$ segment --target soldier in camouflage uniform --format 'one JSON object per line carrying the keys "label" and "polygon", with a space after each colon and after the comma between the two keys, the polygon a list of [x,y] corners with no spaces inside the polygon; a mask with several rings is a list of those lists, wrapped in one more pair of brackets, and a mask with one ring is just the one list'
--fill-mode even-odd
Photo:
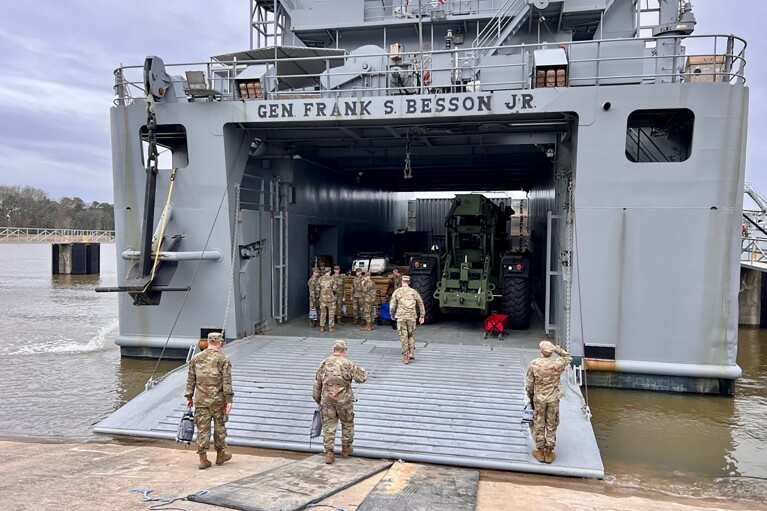
{"label": "soldier in camouflage uniform", "polygon": [[347,350],[347,343],[342,340],[336,340],[333,346],[333,354],[322,362],[316,374],[313,389],[313,399],[320,407],[323,426],[323,444],[326,464],[332,464],[335,460],[333,449],[338,423],[340,419],[342,431],[342,445],[341,456],[346,457],[353,453],[354,428],[353,393],[350,382],[363,383],[367,380],[368,374],[366,370],[345,357]]}
{"label": "soldier in camouflage uniform", "polygon": [[398,268],[395,267],[392,271],[392,275],[388,279],[388,287],[387,291],[391,289],[391,294],[402,286],[402,281],[403,277],[400,273]]}
{"label": "soldier in camouflage uniform", "polygon": [[[573,359],[566,350],[547,341],[542,341],[539,345],[542,356],[530,362],[527,369],[525,389],[528,397],[534,408],[533,417],[533,436],[536,446],[532,454],[539,462],[552,463],[555,458],[554,448],[556,443],[556,432],[559,422],[559,401],[564,394],[561,384],[561,375]],[[551,359],[551,353],[557,353],[560,358]]]}
{"label": "soldier in camouflage uniform", "polygon": [[342,269],[337,264],[334,268],[333,278],[335,279],[337,287],[336,296],[336,304],[335,315],[337,324],[341,324],[342,322],[343,305],[344,293],[344,275],[341,274],[340,270]]}
{"label": "soldier in camouflage uniform", "polygon": [[233,394],[231,376],[231,363],[228,357],[219,351],[224,342],[222,332],[213,332],[208,334],[208,347],[189,361],[188,374],[185,393],[188,408],[194,405],[199,461],[199,469],[205,469],[211,466],[211,462],[207,459],[207,451],[210,446],[211,418],[214,425],[214,445],[217,452],[215,463],[221,465],[233,456],[226,452],[227,445],[225,440],[227,433],[225,425],[232,407]]}
{"label": "soldier in camouflage uniform", "polygon": [[364,323],[362,314],[363,308],[362,288],[363,276],[361,268],[357,268],[355,271],[355,276],[352,285],[352,301],[354,317],[354,325],[360,324]]}
{"label": "soldier in camouflage uniform", "polygon": [[362,318],[365,325],[361,330],[368,331],[373,331],[373,310],[376,293],[376,288],[375,283],[371,280],[371,276],[370,272],[366,272],[363,277],[361,288],[362,302],[363,302],[362,311]]}
{"label": "soldier in camouflage uniform", "polygon": [[390,302],[390,313],[397,321],[397,327],[402,349],[403,364],[409,364],[409,359],[414,359],[416,318],[418,313],[418,320],[420,324],[424,324],[425,310],[425,306],[421,296],[417,291],[409,286],[410,280],[410,276],[406,275],[402,277],[402,286],[393,293]]}
{"label": "soldier in camouflage uniform", "polygon": [[[310,311],[313,307],[316,313],[319,314],[319,268],[315,266],[312,270],[312,277],[308,280],[309,298],[309,305]],[[309,319],[309,327],[316,327],[317,320]]]}
{"label": "soldier in camouflage uniform", "polygon": [[336,280],[331,276],[329,267],[325,269],[325,274],[319,280],[318,286],[319,288],[319,313],[320,331],[324,333],[325,329],[326,319],[328,324],[330,333],[335,332],[335,315],[337,284]]}

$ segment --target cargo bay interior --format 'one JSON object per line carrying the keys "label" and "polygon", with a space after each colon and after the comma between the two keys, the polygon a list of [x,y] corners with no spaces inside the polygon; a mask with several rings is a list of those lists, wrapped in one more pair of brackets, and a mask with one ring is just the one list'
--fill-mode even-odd
{"label": "cargo bay interior", "polygon": [[[543,330],[554,332],[562,319],[563,288],[559,261],[567,241],[564,218],[573,168],[577,118],[570,113],[487,118],[423,119],[408,121],[345,121],[323,126],[293,122],[268,126],[242,123],[226,125],[224,132],[228,162],[243,168],[238,199],[241,212],[239,277],[234,284],[242,299],[238,332],[256,332],[276,326],[272,333],[290,335],[311,332],[305,327],[308,308],[307,282],[315,256],[327,255],[347,273],[358,252],[391,252],[393,235],[408,230],[408,201],[419,192],[527,192],[516,224],[525,223],[529,236],[523,247],[529,249],[533,308],[530,332],[539,337]],[[461,318],[440,316],[438,324],[461,328]],[[475,317],[469,326],[475,330],[466,338],[482,340],[475,327],[482,322]],[[282,324],[295,325],[295,329],[283,328]]]}

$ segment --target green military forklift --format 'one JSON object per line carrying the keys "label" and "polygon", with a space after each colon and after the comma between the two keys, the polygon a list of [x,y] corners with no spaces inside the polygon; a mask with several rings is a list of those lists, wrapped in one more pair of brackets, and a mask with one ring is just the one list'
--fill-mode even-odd
{"label": "green military forklift", "polygon": [[444,254],[421,254],[412,258],[409,267],[411,286],[417,290],[423,299],[426,312],[424,319],[426,324],[436,322],[438,314],[452,314],[471,313],[486,316],[494,309],[508,315],[507,327],[511,329],[527,329],[530,323],[531,307],[530,254],[526,252],[510,252],[511,245],[506,227],[508,220],[515,214],[511,207],[502,207],[480,194],[460,194],[455,197],[445,220],[446,234]]}

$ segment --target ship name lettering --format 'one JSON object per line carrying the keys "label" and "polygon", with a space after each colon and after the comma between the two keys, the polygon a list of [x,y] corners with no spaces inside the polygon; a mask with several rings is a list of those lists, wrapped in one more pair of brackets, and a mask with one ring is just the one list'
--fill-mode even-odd
{"label": "ship name lettering", "polygon": [[[373,101],[355,101],[339,103],[334,103],[328,112],[329,105],[323,102],[309,102],[303,104],[303,117],[326,117],[330,116],[335,117],[355,116],[364,115],[372,115],[371,106]],[[292,117],[292,103],[291,106],[291,113],[290,117]]]}
{"label": "ship name lettering", "polygon": [[[439,98],[405,99],[405,113],[412,114],[419,113],[423,114],[430,113],[440,113],[446,110],[449,112],[456,112],[461,109],[467,112],[480,112],[491,111],[491,95],[477,96],[479,97],[468,96],[463,98],[455,97],[449,98],[446,103],[446,98]],[[393,108],[389,109],[386,104],[386,113],[393,113]]]}
{"label": "ship name lettering", "polygon": [[517,110],[518,98],[521,100],[521,104],[518,108],[522,110],[527,109],[531,109],[536,108],[532,105],[533,95],[531,94],[512,94],[511,101],[505,103],[506,108],[509,110]]}
{"label": "ship name lettering", "polygon": [[277,118],[294,117],[293,108],[293,104],[291,103],[280,104],[274,103],[269,104],[259,104],[257,111],[257,115],[261,118]]}

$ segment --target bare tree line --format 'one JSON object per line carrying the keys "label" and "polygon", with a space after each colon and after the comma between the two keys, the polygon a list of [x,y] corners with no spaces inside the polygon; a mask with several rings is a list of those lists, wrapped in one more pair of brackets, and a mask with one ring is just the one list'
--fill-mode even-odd
{"label": "bare tree line", "polygon": [[88,204],[78,197],[64,197],[57,201],[50,198],[46,192],[40,189],[28,186],[22,186],[0,185],[0,227],[49,228],[99,230],[114,230],[114,208],[112,204],[95,202]]}

